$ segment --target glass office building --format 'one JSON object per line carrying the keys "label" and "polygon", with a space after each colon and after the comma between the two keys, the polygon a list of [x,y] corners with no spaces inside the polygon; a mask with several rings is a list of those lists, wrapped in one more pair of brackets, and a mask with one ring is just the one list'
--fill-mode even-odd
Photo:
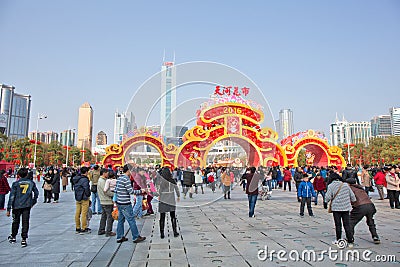
{"label": "glass office building", "polygon": [[15,87],[2,84],[0,84],[0,118],[0,132],[1,132],[13,140],[24,138],[28,136],[29,127],[29,123],[31,103],[31,96],[15,93]]}

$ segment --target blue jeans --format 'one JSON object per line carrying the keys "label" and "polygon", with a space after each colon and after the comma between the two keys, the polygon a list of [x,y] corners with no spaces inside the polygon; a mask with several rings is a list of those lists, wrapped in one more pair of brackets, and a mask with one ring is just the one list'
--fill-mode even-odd
{"label": "blue jeans", "polygon": [[256,203],[258,195],[248,195],[249,205],[249,217],[253,217]]}
{"label": "blue jeans", "polygon": [[323,198],[323,202],[325,202],[325,196],[326,192],[324,191],[317,191],[315,201],[316,206],[318,203],[318,195],[321,194]]}
{"label": "blue jeans", "polygon": [[91,200],[92,202],[91,209],[93,213],[97,212],[95,211],[96,203],[97,203],[98,210],[97,213],[102,213],[102,209],[100,201],[98,194],[99,193],[93,193],[92,191],[91,196]]}
{"label": "blue jeans", "polygon": [[271,186],[272,188],[270,189],[276,189],[277,185],[277,180],[273,179],[272,181],[271,179]]}
{"label": "blue jeans", "polygon": [[0,209],[4,209],[5,204],[5,200],[6,196],[5,194],[0,194]]}
{"label": "blue jeans", "polygon": [[133,214],[136,218],[136,216],[140,218],[143,216],[143,212],[142,207],[143,196],[141,195],[137,195],[136,197],[136,201],[134,206],[133,209]]}
{"label": "blue jeans", "polygon": [[133,209],[131,205],[129,204],[127,205],[117,205],[118,209],[118,214],[117,235],[117,240],[121,239],[124,235],[125,234],[124,230],[124,226],[125,220],[127,220],[131,231],[133,240],[135,240],[139,237],[139,233],[133,213]]}

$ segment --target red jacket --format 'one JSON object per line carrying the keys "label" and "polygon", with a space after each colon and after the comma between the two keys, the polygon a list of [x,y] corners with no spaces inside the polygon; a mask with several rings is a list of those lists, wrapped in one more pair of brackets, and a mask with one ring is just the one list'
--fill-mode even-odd
{"label": "red jacket", "polygon": [[315,178],[313,182],[314,189],[317,191],[322,191],[326,190],[326,184],[324,180],[324,178],[320,177],[322,178]]}
{"label": "red jacket", "polygon": [[11,191],[11,189],[8,182],[7,178],[5,178],[4,176],[0,178],[0,194],[6,195],[7,194]]}
{"label": "red jacket", "polygon": [[287,181],[291,181],[292,176],[290,171],[285,169],[284,171],[284,175],[283,180],[289,182]]}
{"label": "red jacket", "polygon": [[374,178],[376,185],[383,185],[385,188],[387,185],[386,178],[384,173],[380,171],[378,172],[377,172]]}

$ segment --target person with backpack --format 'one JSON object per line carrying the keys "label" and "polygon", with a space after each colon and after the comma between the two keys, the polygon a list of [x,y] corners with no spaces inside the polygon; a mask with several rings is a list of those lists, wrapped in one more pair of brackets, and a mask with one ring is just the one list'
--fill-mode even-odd
{"label": "person with backpack", "polygon": [[89,185],[89,180],[87,176],[88,171],[88,167],[82,167],[80,171],[81,174],[74,177],[73,179],[75,200],[76,200],[76,212],[75,216],[76,230],[76,234],[81,234],[90,233],[87,224],[87,215],[89,207],[89,200],[91,193]]}
{"label": "person with backpack", "polygon": [[207,175],[207,180],[211,187],[213,193],[215,193],[215,181],[216,175],[215,170],[213,167],[210,172]]}
{"label": "person with backpack", "polygon": [[16,237],[18,233],[19,228],[22,215],[22,230],[21,237],[22,239],[21,244],[22,248],[27,246],[27,242],[29,227],[30,213],[32,208],[37,202],[39,192],[37,188],[35,183],[31,180],[27,178],[28,174],[28,170],[25,168],[20,168],[17,174],[18,180],[12,184],[11,191],[9,198],[7,210],[7,217],[10,217],[12,209],[12,216],[13,220],[12,225],[12,234],[8,237],[8,241],[12,244],[16,243]]}
{"label": "person with backpack", "polygon": [[[97,191],[97,187],[98,181],[100,177],[100,170],[98,165],[95,165],[92,171],[90,171],[88,177],[91,183],[90,191],[92,192],[91,201],[92,203],[91,208],[92,212],[94,215],[98,214],[102,214],[102,207],[101,205],[99,196]],[[96,210],[96,202],[97,204],[97,213]]]}

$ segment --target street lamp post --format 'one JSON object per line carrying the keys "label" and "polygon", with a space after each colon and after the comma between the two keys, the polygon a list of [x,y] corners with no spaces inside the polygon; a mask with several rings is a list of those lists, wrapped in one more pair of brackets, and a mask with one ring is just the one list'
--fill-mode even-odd
{"label": "street lamp post", "polygon": [[70,141],[69,139],[70,133],[73,133],[71,132],[77,130],[74,128],[72,129],[68,129],[67,133],[67,137],[66,152],[66,167],[68,168],[69,151],[69,141]]}
{"label": "street lamp post", "polygon": [[39,120],[44,119],[48,118],[47,117],[47,115],[44,115],[38,114],[37,120],[37,124],[35,138],[34,154],[34,158],[33,167],[36,171],[36,167],[37,151],[38,135]]}

